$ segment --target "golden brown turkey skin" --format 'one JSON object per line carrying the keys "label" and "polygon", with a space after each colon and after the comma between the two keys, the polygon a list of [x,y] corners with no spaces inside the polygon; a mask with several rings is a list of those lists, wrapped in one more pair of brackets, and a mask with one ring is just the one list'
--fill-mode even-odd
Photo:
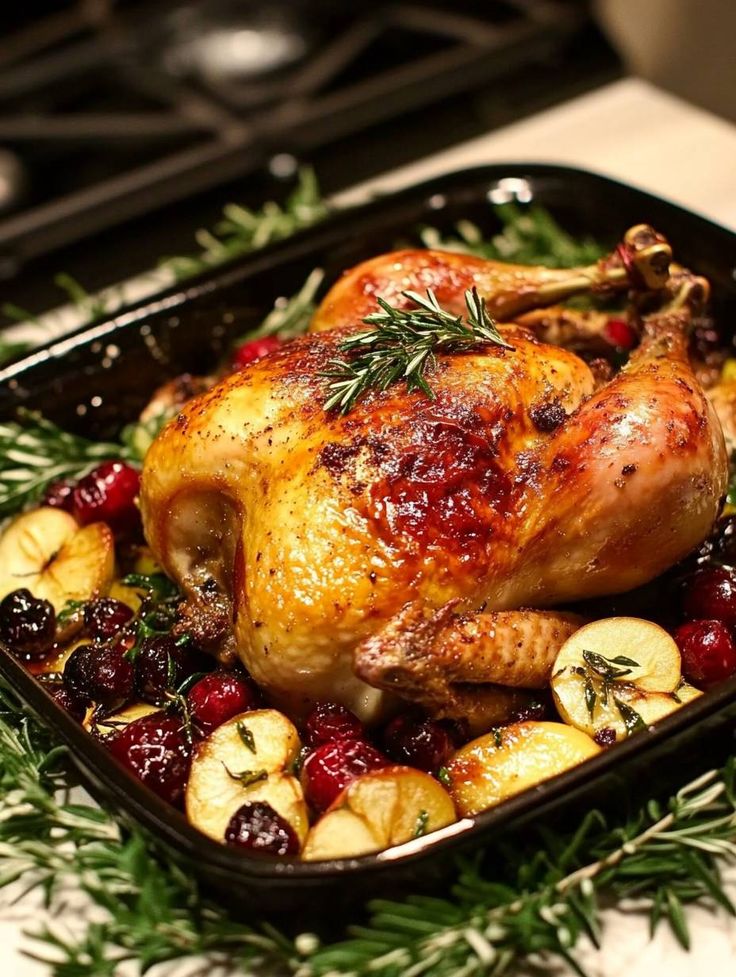
{"label": "golden brown turkey skin", "polygon": [[501,327],[513,350],[487,345],[469,354],[440,355],[431,381],[437,399],[407,393],[403,384],[367,395],[345,418],[322,410],[328,382],[321,376],[345,333],[338,329],[301,338],[225,380],[191,402],[163,430],[146,456],[140,502],[146,535],[155,554],[188,596],[188,619],[194,631],[222,654],[238,654],[260,684],[285,706],[297,709],[314,699],[339,700],[366,718],[373,715],[381,694],[358,679],[353,670],[353,651],[411,600],[435,608],[457,597],[465,609],[541,606],[628,589],[652,578],[685,554],[706,535],[716,517],[727,474],[722,433],[689,367],[682,343],[672,338],[682,322],[647,338],[627,369],[596,393],[590,368],[571,352],[541,343],[521,327]]}

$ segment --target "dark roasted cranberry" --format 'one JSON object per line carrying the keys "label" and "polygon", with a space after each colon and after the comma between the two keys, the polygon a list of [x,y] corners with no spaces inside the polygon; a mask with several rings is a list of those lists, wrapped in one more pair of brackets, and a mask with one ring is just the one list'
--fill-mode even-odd
{"label": "dark roasted cranberry", "polygon": [[103,463],[78,482],[73,492],[73,515],[83,525],[99,521],[105,522],[118,535],[126,535],[136,530],[140,523],[140,516],[135,502],[139,489],[140,476],[137,470],[124,462],[112,461]]}
{"label": "dark roasted cranberry", "polygon": [[48,652],[54,643],[56,631],[56,615],[51,602],[34,597],[28,589],[23,588],[10,593],[0,603],[0,638],[16,656],[42,656]]}
{"label": "dark roasted cranberry", "polygon": [[109,703],[128,698],[133,690],[133,665],[126,657],[123,649],[115,645],[98,645],[86,644],[78,647],[73,651],[66,663],[63,675],[64,686],[72,696],[86,702]]}
{"label": "dark roasted cranberry", "polygon": [[637,341],[637,337],[636,333],[629,323],[622,319],[610,318],[604,327],[603,334],[606,340],[613,345],[620,349],[629,350],[633,348]]}
{"label": "dark roasted cranberry", "polygon": [[549,709],[546,702],[539,700],[535,700],[513,712],[510,718],[510,722],[514,723],[532,721],[542,721],[549,717]]}
{"label": "dark roasted cranberry", "polygon": [[86,711],[86,706],[84,701],[73,696],[65,686],[59,686],[53,691],[52,695],[57,704],[59,705],[74,718],[81,722],[85,715]]}
{"label": "dark roasted cranberry", "polygon": [[682,656],[682,669],[684,677],[697,687],[708,688],[721,682],[736,674],[736,645],[729,630],[720,620],[701,620],[686,623],[678,628],[674,636]]}
{"label": "dark roasted cranberry", "polygon": [[189,773],[191,757],[191,748],[183,729],[181,719],[175,715],[159,712],[134,720],[107,740],[108,747],[113,756],[160,797],[174,805],[181,802]]}
{"label": "dark roasted cranberry", "polygon": [[227,844],[246,849],[282,856],[298,854],[300,846],[298,838],[291,825],[274,810],[268,803],[260,801],[248,801],[243,804],[230,819],[225,832],[225,840]]}
{"label": "dark roasted cranberry", "polygon": [[723,567],[713,566],[698,571],[687,581],[683,602],[686,616],[693,619],[712,619],[719,620],[731,625],[736,624],[736,573]]}
{"label": "dark roasted cranberry", "polygon": [[389,759],[364,740],[358,739],[336,741],[318,746],[307,758],[302,769],[302,782],[307,799],[317,812],[324,811],[347,785],[363,774],[389,765]]}
{"label": "dark roasted cranberry", "polygon": [[308,717],[305,724],[305,740],[308,745],[314,747],[327,743],[347,739],[361,739],[364,734],[364,727],[358,718],[348,709],[337,703],[326,702],[317,704]]}
{"label": "dark roasted cranberry", "polygon": [[186,680],[199,671],[203,671],[208,663],[204,656],[188,644],[180,644],[171,636],[164,635],[145,639],[135,658],[135,686],[138,693],[143,699],[154,704],[161,705],[166,701],[167,695],[173,692]]}
{"label": "dark roasted cranberry", "polygon": [[397,763],[413,766],[428,772],[435,772],[443,765],[453,750],[454,744],[451,736],[447,728],[434,720],[406,715],[399,715],[392,720],[385,729],[383,737],[383,746],[388,756]]}
{"label": "dark roasted cranberry", "polygon": [[73,506],[73,494],[76,483],[70,480],[60,480],[50,483],[47,487],[44,493],[43,500],[43,505],[59,508],[71,513]]}
{"label": "dark roasted cranberry", "polygon": [[611,746],[616,743],[617,737],[616,730],[612,727],[604,727],[596,732],[593,738],[596,744],[604,748]]}
{"label": "dark roasted cranberry", "polygon": [[133,617],[134,613],[130,607],[121,601],[110,598],[100,598],[87,603],[84,608],[84,623],[87,631],[93,639],[103,641],[114,637]]}
{"label": "dark roasted cranberry", "polygon": [[274,336],[268,336],[257,339],[247,341],[240,345],[234,352],[232,360],[233,369],[240,369],[249,364],[269,354],[282,345],[282,341]]}
{"label": "dark roasted cranberry", "polygon": [[235,673],[218,669],[206,675],[194,684],[186,695],[192,718],[201,731],[207,734],[237,714],[254,708],[258,701],[257,692],[251,683],[244,677]]}

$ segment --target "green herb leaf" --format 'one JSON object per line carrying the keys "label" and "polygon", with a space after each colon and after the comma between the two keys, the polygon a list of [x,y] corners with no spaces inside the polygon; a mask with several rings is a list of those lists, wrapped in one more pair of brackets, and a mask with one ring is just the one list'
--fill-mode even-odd
{"label": "green herb leaf", "polygon": [[412,837],[414,838],[418,838],[426,834],[429,818],[429,813],[425,810],[421,810],[418,815]]}
{"label": "green herb leaf", "polygon": [[228,776],[232,779],[239,782],[244,786],[249,786],[264,780],[268,779],[268,771],[264,769],[256,770],[245,770],[238,772],[233,772],[223,763]]}
{"label": "green herb leaf", "polygon": [[438,769],[437,776],[438,780],[444,786],[449,788],[452,787],[452,778],[449,771],[447,767],[442,766]]}
{"label": "green herb leaf", "polygon": [[385,390],[400,379],[405,381],[409,392],[419,391],[432,400],[435,396],[424,375],[436,366],[436,352],[455,352],[471,349],[483,344],[490,344],[507,349],[513,349],[502,337],[487,312],[485,301],[474,288],[465,293],[467,312],[466,318],[454,315],[442,309],[430,288],[424,297],[413,291],[401,293],[416,306],[407,310],[395,308],[379,297],[377,302],[381,310],[365,317],[364,322],[374,328],[349,336],[337,348],[347,358],[334,360],[323,374],[330,382],[324,408],[346,414],[368,389]]}
{"label": "green herb leaf", "polygon": [[588,675],[586,675],[584,681],[584,697],[587,710],[592,721],[593,718],[597,699],[597,695],[592,681]]}
{"label": "green herb leaf", "polygon": [[239,721],[236,727],[241,740],[250,752],[256,753],[256,747],[253,733],[243,721]]}
{"label": "green herb leaf", "polygon": [[614,702],[624,722],[627,734],[629,735],[638,730],[647,728],[640,714],[619,698],[614,695]]}
{"label": "green herb leaf", "polygon": [[[583,650],[582,655],[587,666],[602,677],[611,680],[619,679],[631,674],[631,668],[638,667],[638,663],[630,659],[620,656],[614,659],[610,659],[600,654],[587,650]],[[621,668],[614,667],[617,665],[626,665],[631,667]]]}

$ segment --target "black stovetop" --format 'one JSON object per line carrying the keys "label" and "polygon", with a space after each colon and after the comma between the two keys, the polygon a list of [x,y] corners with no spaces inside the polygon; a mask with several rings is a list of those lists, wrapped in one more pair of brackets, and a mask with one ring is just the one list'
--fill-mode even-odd
{"label": "black stovetop", "polygon": [[62,269],[94,289],[144,269],[164,254],[189,250],[195,228],[212,223],[227,200],[250,203],[284,192],[277,184],[292,159],[311,162],[328,193],[524,115],[610,79],[619,71],[616,59],[589,19],[586,3],[573,0],[420,0],[401,2],[318,0],[216,0],[152,2],[148,0],[33,0],[8,16],[0,36],[0,268],[4,299],[37,310],[59,301],[50,281]]}

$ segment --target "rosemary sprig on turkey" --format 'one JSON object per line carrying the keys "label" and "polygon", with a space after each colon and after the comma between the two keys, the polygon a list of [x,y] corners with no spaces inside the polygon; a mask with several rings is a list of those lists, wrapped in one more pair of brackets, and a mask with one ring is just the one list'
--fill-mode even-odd
{"label": "rosemary sprig on turkey", "polygon": [[417,307],[406,309],[397,309],[381,298],[376,299],[381,310],[366,316],[363,321],[373,328],[348,337],[340,343],[339,349],[346,357],[332,360],[323,375],[331,380],[324,406],[325,410],[337,409],[342,414],[348,413],[364,392],[370,389],[384,390],[404,378],[409,392],[420,391],[433,400],[435,395],[425,376],[436,366],[436,352],[454,352],[470,349],[481,344],[491,344],[508,349],[512,348],[502,337],[487,310],[485,302],[474,287],[465,292],[467,315],[454,315],[441,307],[433,291],[429,288],[424,296],[410,290],[401,293]]}

